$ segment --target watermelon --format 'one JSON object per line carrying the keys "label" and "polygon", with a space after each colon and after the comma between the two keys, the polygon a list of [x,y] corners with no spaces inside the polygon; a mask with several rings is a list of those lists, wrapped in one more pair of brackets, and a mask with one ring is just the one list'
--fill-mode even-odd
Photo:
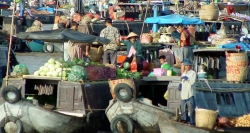
{"label": "watermelon", "polygon": [[123,65],[124,70],[125,69],[129,69],[130,67],[130,63],[129,62],[125,62]]}

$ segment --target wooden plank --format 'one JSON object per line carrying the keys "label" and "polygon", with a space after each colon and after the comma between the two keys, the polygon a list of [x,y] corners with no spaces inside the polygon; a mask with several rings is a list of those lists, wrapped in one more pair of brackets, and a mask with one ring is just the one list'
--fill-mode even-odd
{"label": "wooden plank", "polygon": [[23,78],[26,79],[35,79],[48,80],[56,80],[60,81],[61,79],[61,77],[56,77],[42,76],[28,75],[23,75]]}
{"label": "wooden plank", "polygon": [[143,80],[148,81],[177,81],[175,82],[180,81],[181,76],[155,76],[153,77],[143,77]]}

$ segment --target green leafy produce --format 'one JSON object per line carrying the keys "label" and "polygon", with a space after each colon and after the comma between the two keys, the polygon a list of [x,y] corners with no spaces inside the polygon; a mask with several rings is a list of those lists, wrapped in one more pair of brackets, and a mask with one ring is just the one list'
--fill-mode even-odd
{"label": "green leafy produce", "polygon": [[73,66],[71,70],[71,73],[80,73],[78,74],[82,75],[82,79],[85,79],[83,80],[87,79],[87,73],[85,68],[81,66]]}
{"label": "green leafy produce", "polygon": [[139,79],[141,77],[141,73],[139,72],[131,72],[126,70],[122,68],[118,68],[117,71],[117,78],[130,78]]}
{"label": "green leafy produce", "polygon": [[13,69],[13,73],[10,75],[13,77],[17,77],[15,78],[22,77],[24,75],[28,75],[29,73],[27,66],[23,64],[20,64],[16,65]]}
{"label": "green leafy produce", "polygon": [[71,72],[68,76],[68,81],[75,82],[76,82],[82,79],[82,75],[79,73]]}
{"label": "green leafy produce", "polygon": [[123,65],[124,70],[125,69],[129,69],[130,67],[130,66],[129,62],[125,62]]}
{"label": "green leafy produce", "polygon": [[82,60],[81,60],[76,64],[80,65],[84,65],[84,61]]}
{"label": "green leafy produce", "polygon": [[213,79],[213,76],[212,75],[208,75],[207,78],[208,79]]}

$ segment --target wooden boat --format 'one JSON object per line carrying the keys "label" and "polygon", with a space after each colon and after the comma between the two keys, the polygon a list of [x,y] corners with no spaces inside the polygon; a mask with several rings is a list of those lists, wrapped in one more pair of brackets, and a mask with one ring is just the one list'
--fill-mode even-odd
{"label": "wooden boat", "polygon": [[[111,123],[111,130],[114,132],[118,131],[122,133],[124,132],[133,133],[141,133],[139,132],[148,133],[160,133],[158,132],[165,133],[223,133],[245,133],[249,132],[249,128],[237,128],[213,130],[206,129],[193,126],[179,122],[175,121],[174,118],[175,116],[173,112],[166,110],[156,106],[137,101],[138,100],[132,100],[128,102],[124,102],[114,99],[115,100],[111,100],[109,105],[106,110],[106,114],[108,118]],[[119,122],[123,122],[124,123],[119,123]]]}
{"label": "wooden boat", "polygon": [[[5,85],[5,79],[3,80],[3,84],[1,89],[0,102],[0,111],[2,112],[0,115],[1,130],[3,130],[3,126],[10,122],[16,122],[16,124],[21,123],[18,129],[22,128],[22,131],[27,132],[38,132],[42,133],[47,132],[61,132],[78,133],[87,132],[91,133],[101,129],[105,129],[108,125],[107,119],[103,116],[105,115],[103,111],[106,107],[111,97],[109,90],[109,86],[107,82],[103,82],[81,83],[63,81],[59,78],[37,77],[31,75],[27,75],[22,78],[10,78],[8,86]],[[44,94],[39,96],[39,90],[34,90],[34,87],[39,85],[43,86],[45,94],[49,90],[44,88],[47,86],[53,86],[54,89],[51,95]],[[33,100],[26,100],[31,98],[29,97],[33,97]],[[4,120],[8,117],[7,121]],[[19,119],[19,122],[15,121]]]}
{"label": "wooden boat", "polygon": [[[1,123],[5,121],[4,117],[5,118],[9,118],[5,120],[11,120],[15,118],[20,121],[21,121],[22,125],[23,132],[31,133],[37,131],[42,132],[40,133],[51,132],[65,132],[69,133],[78,132],[86,132],[86,119],[79,117],[74,117],[53,111],[45,109],[44,108],[39,106],[32,103],[32,101],[23,100],[15,104],[3,103],[0,105],[0,109],[2,113],[0,115],[1,121],[2,119]],[[1,130],[2,132],[3,128],[1,125]],[[4,113],[4,111],[5,110],[8,112]],[[5,116],[10,116],[8,117]]]}

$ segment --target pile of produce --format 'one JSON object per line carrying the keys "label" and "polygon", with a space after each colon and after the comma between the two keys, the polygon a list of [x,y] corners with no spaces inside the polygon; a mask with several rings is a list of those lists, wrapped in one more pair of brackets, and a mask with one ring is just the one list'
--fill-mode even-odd
{"label": "pile of produce", "polygon": [[96,62],[91,62],[85,67],[88,75],[87,78],[89,80],[106,80],[112,78],[116,78],[116,69],[113,65],[105,64],[107,65],[100,64]]}
{"label": "pile of produce", "polygon": [[117,78],[130,78],[139,79],[143,76],[147,76],[149,73],[148,71],[149,67],[149,63],[145,61],[143,61],[143,71],[141,72],[137,72],[137,66],[136,61],[133,61],[129,64],[128,62],[124,62],[123,67],[124,68],[118,68],[117,71]]}
{"label": "pile of produce", "polygon": [[224,117],[220,117],[218,122],[218,126],[221,127],[227,127],[225,128],[234,127],[250,127],[250,114],[245,114],[247,115],[244,115],[240,117],[229,119]]}
{"label": "pile of produce", "polygon": [[22,64],[20,64],[16,65],[13,69],[13,70],[10,74],[11,77],[16,78],[22,78],[23,75],[28,75],[29,73],[29,71],[26,65]]}
{"label": "pile of produce", "polygon": [[141,39],[141,43],[152,43],[152,42],[156,43],[160,42],[158,43],[174,43],[175,41],[175,39],[174,38],[170,36],[172,32],[176,31],[176,29],[174,27],[170,26],[168,27],[159,27],[161,28],[157,31],[159,32],[155,32],[150,34],[143,33]]}
{"label": "pile of produce", "polygon": [[75,65],[77,66],[73,66],[70,73],[68,75],[68,81],[75,82],[79,81],[80,80],[86,80],[87,78],[87,74],[86,70],[83,66],[79,66]]}
{"label": "pile of produce", "polygon": [[71,61],[64,62],[62,58],[58,60],[53,59],[55,58],[50,58],[52,59],[49,59],[47,63],[45,63],[43,67],[42,65],[39,69],[40,70],[35,71],[34,74],[36,76],[42,76],[57,77],[61,77],[62,75],[63,79],[63,80],[67,80],[68,73],[69,75],[71,71],[71,67],[78,65],[84,65],[84,62],[81,60],[75,59]]}
{"label": "pile of produce", "polygon": [[248,115],[244,115],[241,117],[239,117],[233,120],[232,121],[233,124],[235,124],[235,127],[250,127],[250,114],[246,114]]}

